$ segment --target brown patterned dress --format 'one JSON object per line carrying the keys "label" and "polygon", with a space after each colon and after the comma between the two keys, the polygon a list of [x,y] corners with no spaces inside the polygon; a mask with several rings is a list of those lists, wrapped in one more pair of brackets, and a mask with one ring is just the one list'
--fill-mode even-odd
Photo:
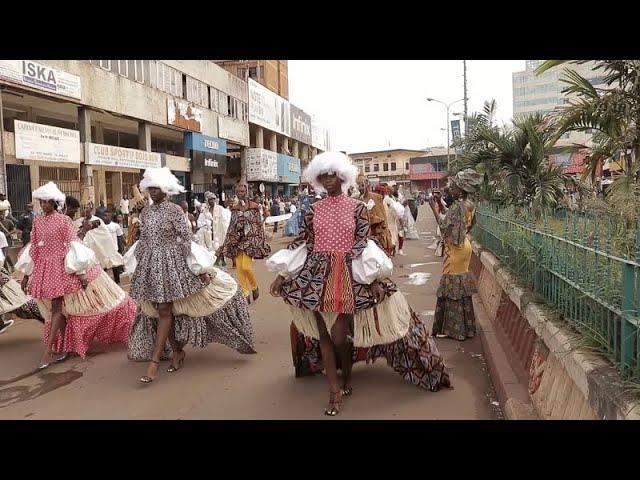
{"label": "brown patterned dress", "polygon": [[[287,248],[294,249],[306,241],[307,257],[301,271],[283,283],[281,295],[287,304],[305,310],[353,314],[372,308],[377,310],[380,306],[375,304],[371,286],[358,283],[353,279],[351,267],[353,259],[360,255],[366,246],[370,226],[366,206],[360,201],[341,195],[337,197],[328,197],[312,205],[310,209],[303,217],[300,234]],[[353,348],[353,361],[365,360],[369,363],[381,357],[386,358],[388,364],[406,380],[413,384],[432,391],[450,386],[450,377],[433,339],[415,313],[411,310],[408,334],[394,342],[369,348]],[[292,324],[291,331],[292,351],[296,377],[318,373],[323,370],[319,341],[303,334]],[[401,295],[396,286],[389,278],[382,282],[386,300],[390,295]],[[355,327],[352,320],[351,331]]]}
{"label": "brown patterned dress", "polygon": [[271,252],[271,247],[265,242],[264,229],[260,217],[259,205],[254,202],[250,201],[247,210],[242,210],[236,205],[231,208],[231,218],[227,233],[222,249],[223,256],[229,258],[235,258],[241,251],[253,259],[261,259],[267,257]]}

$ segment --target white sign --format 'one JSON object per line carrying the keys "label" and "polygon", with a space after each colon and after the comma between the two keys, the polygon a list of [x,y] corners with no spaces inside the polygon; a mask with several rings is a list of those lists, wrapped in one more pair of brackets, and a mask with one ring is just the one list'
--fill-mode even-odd
{"label": "white sign", "polygon": [[249,120],[250,122],[289,137],[291,136],[291,122],[290,105],[288,101],[272,92],[254,80],[249,79]]}
{"label": "white sign", "polygon": [[20,159],[79,164],[81,160],[80,149],[80,137],[78,131],[51,126],[14,120],[16,157]]}
{"label": "white sign", "polygon": [[329,143],[329,134],[328,130],[321,125],[316,119],[315,117],[312,117],[311,124],[311,138],[312,136],[311,145],[314,147],[319,149],[323,151],[328,151],[330,146]]}
{"label": "white sign", "polygon": [[25,60],[0,60],[0,79],[17,83],[26,86],[72,98],[81,99],[81,82],[80,77],[72,74],[31,61]]}
{"label": "white sign", "polygon": [[161,167],[161,154],[139,150],[93,143],[86,143],[85,163],[87,164],[139,169],[156,168]]}
{"label": "white sign", "polygon": [[247,181],[258,181],[277,182],[278,180],[277,169],[277,153],[267,150],[259,148],[249,148],[244,150],[247,172]]}
{"label": "white sign", "polygon": [[218,137],[229,140],[244,146],[249,146],[249,127],[248,123],[226,117],[222,115],[218,115]]}

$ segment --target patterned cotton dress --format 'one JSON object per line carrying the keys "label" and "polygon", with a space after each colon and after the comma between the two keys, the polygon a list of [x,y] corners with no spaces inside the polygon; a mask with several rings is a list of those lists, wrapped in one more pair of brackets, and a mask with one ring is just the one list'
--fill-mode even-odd
{"label": "patterned cotton dress", "polygon": [[8,271],[0,267],[0,315],[11,313],[15,314],[17,317],[25,319],[35,319],[41,322],[45,322],[40,312],[36,301],[29,297],[23,292],[19,283],[12,279]]}
{"label": "patterned cotton dress", "polygon": [[244,211],[236,206],[231,208],[231,218],[224,243],[223,248],[223,255],[228,258],[235,258],[241,251],[253,259],[261,259],[267,257],[271,252],[271,247],[265,242],[264,229],[260,217],[260,213],[259,206],[254,202],[249,202],[248,208]]}
{"label": "patterned cotton dress", "polygon": [[[222,343],[242,353],[256,353],[253,342],[253,335],[247,304],[235,281],[223,271],[216,269],[215,277],[208,286],[189,270],[186,260],[191,248],[192,234],[180,207],[168,201],[164,201],[145,207],[140,216],[140,237],[135,252],[137,266],[132,278],[131,295],[139,301],[138,313],[129,338],[129,358],[138,361],[147,361],[151,359],[157,329],[158,303],[172,303],[174,318],[174,332],[178,343],[203,347],[212,342]],[[171,351],[168,341],[161,358],[169,358]]]}
{"label": "patterned cotton dress", "polygon": [[54,347],[56,353],[75,352],[84,358],[92,342],[111,343],[126,343],[136,310],[135,303],[97,264],[90,268],[86,275],[88,283],[87,288],[83,290],[77,275],[65,272],[65,257],[72,241],[79,241],[70,217],[56,212],[35,218],[31,239],[30,255],[34,263],[34,269],[29,279],[28,292],[38,303],[39,310],[45,319],[44,340],[46,344],[50,333],[51,323],[51,299],[63,297],[63,314],[68,318],[63,336],[58,332]]}
{"label": "patterned cotton dress", "polygon": [[[393,282],[387,279],[382,282],[385,297],[380,304],[375,304],[371,286],[355,282],[352,275],[352,260],[360,255],[366,247],[369,229],[368,213],[365,204],[344,194],[336,197],[328,197],[314,204],[303,218],[300,236],[289,245],[288,249],[294,249],[306,241],[307,257],[301,271],[283,283],[281,294],[285,302],[290,305],[295,319],[291,329],[292,351],[297,376],[319,373],[322,369],[321,356],[317,337],[300,333],[304,328],[308,328],[310,312],[320,312],[329,330],[338,313],[353,315],[352,333],[361,331],[363,318],[367,316],[375,320],[375,328],[379,330],[383,320],[379,317],[389,312],[388,304],[402,296]],[[425,326],[409,307],[406,311],[408,330],[403,337],[389,343],[373,345],[369,348],[353,348],[353,361],[364,360],[371,362],[380,357],[385,357],[389,365],[406,380],[423,388],[434,391],[450,384],[449,374],[433,340],[429,335]]]}
{"label": "patterned cotton dress", "polygon": [[443,272],[437,292],[437,300],[432,335],[441,334],[460,340],[474,337],[476,332],[472,295],[477,291],[469,274],[469,266],[472,253],[471,244],[468,237],[468,233],[472,226],[475,210],[473,203],[468,200],[459,199],[453,204],[440,224],[441,233],[445,248],[444,252],[445,256],[443,267]]}

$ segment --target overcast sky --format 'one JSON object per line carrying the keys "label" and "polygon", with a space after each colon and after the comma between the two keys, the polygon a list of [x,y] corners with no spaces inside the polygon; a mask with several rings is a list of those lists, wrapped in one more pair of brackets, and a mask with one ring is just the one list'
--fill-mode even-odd
{"label": "overcast sky", "polygon": [[[446,145],[445,123],[446,111],[443,105],[425,100],[429,96],[447,103],[463,98],[463,65],[461,60],[417,61],[389,61],[375,60],[361,61],[289,60],[289,98],[292,103],[318,118],[331,131],[331,147],[335,150],[345,150],[350,153],[392,148],[418,149]],[[467,61],[468,113],[481,110],[485,100],[495,98],[498,105],[497,122],[509,122],[512,116],[512,72],[525,70],[525,60]],[[451,119],[455,119],[452,113],[463,112],[463,101],[450,107]]]}

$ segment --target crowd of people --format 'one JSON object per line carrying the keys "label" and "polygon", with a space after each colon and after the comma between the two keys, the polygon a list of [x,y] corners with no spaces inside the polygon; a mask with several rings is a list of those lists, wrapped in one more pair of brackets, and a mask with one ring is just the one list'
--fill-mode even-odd
{"label": "crowd of people", "polygon": [[[0,334],[14,322],[5,318],[8,313],[42,322],[44,347],[39,366],[42,370],[75,354],[84,358],[94,342],[126,344],[129,360],[148,363],[139,381],[146,384],[156,381],[161,360],[171,360],[167,373],[177,372],[185,363],[187,345],[204,347],[213,342],[223,344],[242,354],[256,354],[249,308],[261,295],[252,264],[264,258],[268,269],[277,274],[268,291],[283,301],[291,315],[291,344],[296,377],[326,372],[330,399],[324,413],[330,416],[339,414],[343,398],[353,394],[352,363],[382,359],[408,382],[432,392],[451,385],[451,376],[436,346],[434,335],[462,340],[475,335],[475,320],[471,298],[474,288],[468,273],[471,250],[468,235],[474,221],[474,207],[469,198],[479,183],[476,172],[462,171],[450,181],[451,204],[434,195],[428,202],[440,228],[445,258],[431,333],[391,279],[393,255],[403,255],[404,241],[420,238],[415,227],[420,199],[406,198],[397,186],[370,185],[342,152],[327,152],[314,157],[303,174],[309,185],[293,197],[251,196],[247,185],[239,183],[231,200],[206,191],[204,202],[174,204],[170,199],[186,191],[167,167],[148,169],[130,199],[126,195],[115,209],[82,205],[51,182],[32,192],[42,212],[35,215],[32,204],[18,221],[9,220],[10,209],[0,201],[0,224],[9,233],[19,230],[23,245],[14,268],[24,274],[21,286],[6,268],[0,269]],[[265,238],[284,220],[284,235],[293,238],[287,247],[274,253]],[[122,275],[131,276],[128,294],[120,285]],[[228,274],[226,258],[232,261],[237,278]]]}

